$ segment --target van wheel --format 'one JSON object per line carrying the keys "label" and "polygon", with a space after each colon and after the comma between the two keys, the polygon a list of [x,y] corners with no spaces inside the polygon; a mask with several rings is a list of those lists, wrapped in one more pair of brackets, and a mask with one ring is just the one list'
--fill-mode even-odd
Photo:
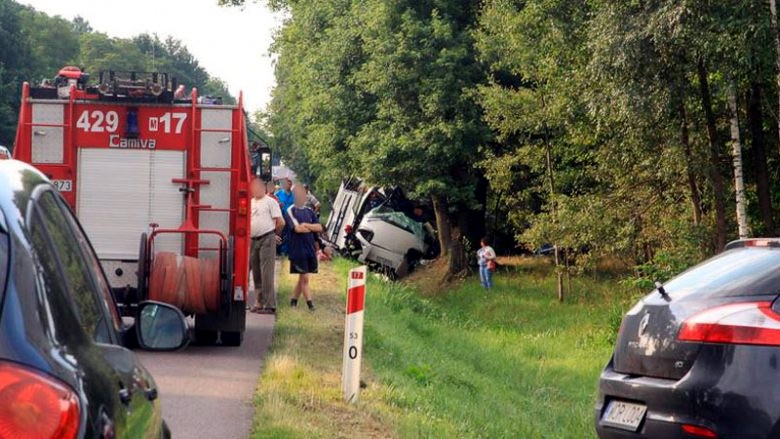
{"label": "van wheel", "polygon": [[405,260],[409,266],[411,272],[422,258],[423,254],[419,251],[415,249],[409,249],[405,256]]}
{"label": "van wheel", "polygon": [[400,277],[397,271],[394,269],[388,266],[382,265],[378,272],[382,273],[388,280],[393,281],[397,281]]}

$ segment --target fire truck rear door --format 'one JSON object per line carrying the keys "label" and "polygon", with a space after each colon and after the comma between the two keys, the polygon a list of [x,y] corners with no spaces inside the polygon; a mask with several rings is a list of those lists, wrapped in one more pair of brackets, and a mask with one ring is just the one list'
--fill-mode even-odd
{"label": "fire truck rear door", "polygon": [[[184,198],[179,190],[180,185],[173,183],[171,179],[184,177],[185,155],[184,151],[89,148],[80,148],[79,153],[79,176],[77,198],[77,213],[101,260],[137,260],[140,235],[149,230],[150,223],[155,222],[162,228],[176,228],[183,222]],[[171,251],[182,254],[182,235],[166,235],[155,241],[155,251]]]}

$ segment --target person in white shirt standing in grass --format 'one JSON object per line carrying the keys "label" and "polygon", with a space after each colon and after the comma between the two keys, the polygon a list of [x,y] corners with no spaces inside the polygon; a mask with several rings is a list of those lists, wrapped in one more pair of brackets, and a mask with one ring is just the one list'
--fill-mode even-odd
{"label": "person in white shirt standing in grass", "polygon": [[281,210],[278,202],[266,193],[266,185],[261,179],[254,179],[251,184],[252,199],[251,204],[251,241],[250,262],[256,294],[256,302],[250,311],[265,314],[273,314],[276,310],[276,300],[274,288],[274,266],[278,233],[282,231],[285,225]]}
{"label": "person in white shirt standing in grass", "polygon": [[482,238],[480,241],[481,247],[477,252],[481,285],[486,289],[491,289],[493,286],[493,274],[496,268],[496,254],[493,248],[490,246],[487,238]]}

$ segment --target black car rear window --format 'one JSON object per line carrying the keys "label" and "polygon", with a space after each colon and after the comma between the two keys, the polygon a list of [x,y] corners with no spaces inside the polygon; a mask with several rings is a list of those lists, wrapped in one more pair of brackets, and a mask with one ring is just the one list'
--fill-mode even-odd
{"label": "black car rear window", "polygon": [[702,295],[712,297],[724,297],[780,294],[780,250],[764,248],[739,248],[727,251],[692,268],[665,284],[665,288],[673,298],[678,298],[695,292],[699,298]]}

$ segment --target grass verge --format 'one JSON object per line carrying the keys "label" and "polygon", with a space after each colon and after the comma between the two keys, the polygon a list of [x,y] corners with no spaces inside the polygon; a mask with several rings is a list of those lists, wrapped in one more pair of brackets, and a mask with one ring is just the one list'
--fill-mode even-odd
{"label": "grass verge", "polygon": [[[366,308],[363,376],[368,385],[356,405],[346,405],[341,398],[341,378],[346,272],[352,265],[349,261],[339,260],[324,266],[313,282],[317,312],[309,313],[304,307],[294,310],[281,306],[273,342],[256,395],[256,414],[252,438],[345,437],[466,437],[575,438],[592,437],[592,408],[598,374],[609,356],[622,313],[632,302],[631,294],[614,281],[585,278],[574,279],[573,290],[563,305],[555,300],[554,281],[547,271],[519,264],[497,275],[497,288],[486,294],[472,278],[438,294],[420,294],[413,283],[387,283],[373,277],[369,280]],[[285,304],[295,279],[285,274],[280,281],[280,300]]]}

